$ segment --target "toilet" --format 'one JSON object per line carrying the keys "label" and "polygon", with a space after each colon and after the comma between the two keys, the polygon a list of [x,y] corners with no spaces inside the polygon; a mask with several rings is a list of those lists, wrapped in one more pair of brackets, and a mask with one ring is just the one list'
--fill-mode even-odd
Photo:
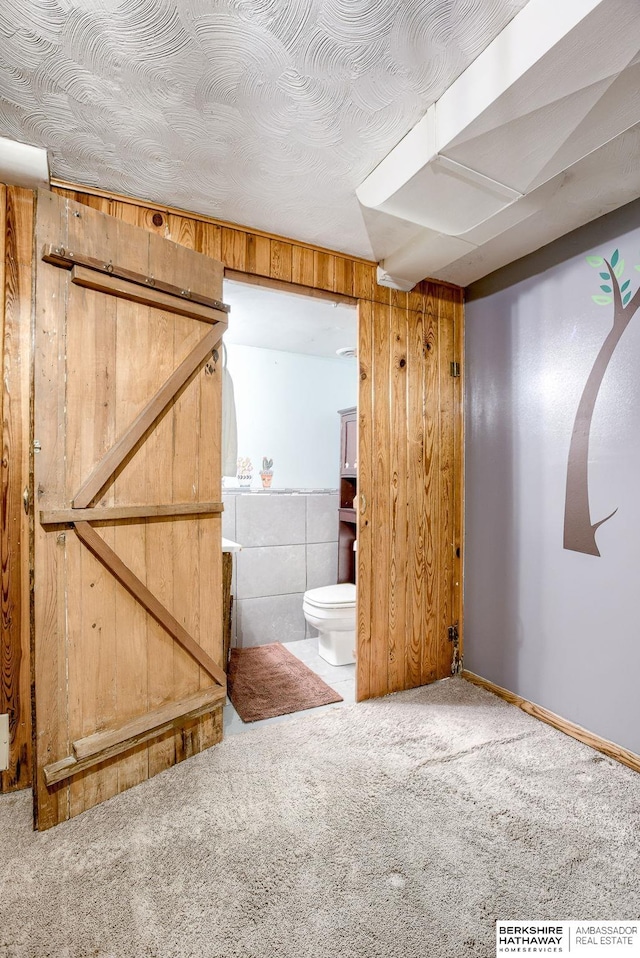
{"label": "toilet", "polygon": [[356,585],[351,583],[342,583],[308,590],[303,596],[303,610],[306,621],[319,631],[318,646],[319,655],[333,666],[347,665],[355,662],[356,624]]}

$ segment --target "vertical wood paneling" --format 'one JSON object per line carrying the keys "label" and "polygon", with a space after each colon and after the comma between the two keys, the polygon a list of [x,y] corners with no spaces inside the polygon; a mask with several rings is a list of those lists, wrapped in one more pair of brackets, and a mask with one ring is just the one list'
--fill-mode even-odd
{"label": "vertical wood paneling", "polygon": [[[438,325],[440,332],[440,360],[442,368],[440,378],[439,438],[440,476],[438,499],[440,516],[438,573],[439,579],[439,633],[444,634],[455,619],[453,604],[453,584],[454,570],[453,566],[454,538],[454,442],[455,438],[454,421],[454,379],[451,375],[447,358],[455,355],[453,304],[446,296],[439,296],[438,301]],[[437,669],[438,675],[446,674],[451,665],[453,648],[441,642],[437,646],[438,654]]]}
{"label": "vertical wood paneling", "polygon": [[375,295],[374,291],[375,287],[375,275],[374,268],[370,265],[359,263],[355,263],[353,273],[353,286],[352,291],[354,296],[361,300],[369,302],[374,301]]}
{"label": "vertical wood paneling", "polygon": [[[424,281],[407,294],[376,285],[376,265],[294,242],[192,217],[194,231],[179,228],[180,215],[172,213],[170,237],[222,261],[226,267],[318,289],[355,296],[359,301],[359,486],[367,505],[359,518],[357,699],[362,699],[399,688],[410,688],[450,673],[451,650],[445,633],[456,619],[462,632],[462,559],[454,551],[462,546],[462,471],[461,381],[450,378],[449,363],[462,360],[462,291],[446,285]],[[138,203],[120,200],[111,212],[130,218]],[[154,212],[146,209],[140,224],[147,225]]]}
{"label": "vertical wood paneling", "polygon": [[391,427],[389,454],[391,459],[389,492],[391,517],[390,539],[389,640],[388,683],[389,692],[406,689],[407,628],[408,490],[408,415],[407,396],[408,374],[407,356],[409,312],[403,308],[391,307],[390,313],[391,366],[390,403],[389,415]]}
{"label": "vertical wood paneling", "polygon": [[440,456],[440,387],[443,370],[442,363],[440,330],[438,324],[437,300],[431,295],[425,296],[424,331],[425,346],[423,374],[425,378],[423,393],[424,397],[423,421],[424,437],[424,457],[421,487],[421,504],[425,517],[424,568],[424,592],[421,610],[422,622],[422,635],[420,669],[420,684],[425,684],[437,678],[437,666],[441,641],[440,622],[439,563],[441,559],[439,538],[440,518],[439,484]]}
{"label": "vertical wood paneling", "polygon": [[358,698],[368,698],[370,687],[372,602],[374,557],[371,490],[373,485],[372,441],[373,425],[373,393],[372,382],[373,360],[372,356],[374,307],[370,301],[360,300],[358,307],[358,358],[359,374],[358,397],[358,500],[355,505],[358,510],[358,547],[356,559],[357,577],[357,633],[356,688]]}
{"label": "vertical wood paneling", "polygon": [[389,687],[389,645],[388,628],[391,594],[396,585],[391,578],[392,523],[391,478],[391,316],[390,307],[375,303],[373,313],[373,369],[372,384],[373,388],[372,417],[372,479],[368,494],[372,502],[371,517],[375,546],[375,574],[372,580],[370,691],[372,697],[385,694]]}
{"label": "vertical wood paneling", "polygon": [[227,227],[222,227],[221,257],[224,264],[230,268],[236,269],[242,271],[246,271],[246,234]]}
{"label": "vertical wood paneling", "polygon": [[461,376],[454,381],[454,410],[453,414],[454,442],[454,575],[453,586],[454,590],[453,605],[454,619],[458,622],[460,656],[464,654],[464,611],[463,607],[464,541],[463,529],[464,517],[464,416],[463,410],[465,366],[464,343],[464,314],[462,300],[458,301],[454,295],[452,306],[454,321],[454,348],[455,358],[460,364]]}
{"label": "vertical wood paneling", "polygon": [[336,256],[334,270],[335,275],[334,284],[334,291],[348,295],[353,295],[354,277],[354,271],[355,263],[351,260],[342,257]]}
{"label": "vertical wood paneling", "polygon": [[272,243],[268,238],[260,236],[250,235],[247,237],[246,250],[246,271],[257,275],[270,276],[272,264]]}
{"label": "vertical wood paneling", "polygon": [[195,245],[195,249],[205,255],[218,261],[222,260],[222,228],[214,224],[203,222],[196,222]]}
{"label": "vertical wood paneling", "polygon": [[[374,265],[284,240],[118,198],[67,192],[71,199],[199,251],[235,269],[354,296],[360,300],[359,472],[362,491],[380,483],[372,451],[378,423],[388,429],[387,468],[388,501],[370,499],[360,520],[358,564],[359,600],[358,698],[364,698],[402,683],[402,656],[405,688],[430,680],[448,667],[450,646],[442,646],[440,633],[450,619],[458,621],[462,636],[462,551],[462,381],[447,378],[450,360],[462,361],[462,292],[426,281],[407,294],[376,286]],[[11,768],[0,776],[0,792],[29,783],[30,753],[28,570],[24,555],[29,523],[21,506],[21,493],[29,478],[28,411],[33,193],[0,186],[0,308],[4,364],[2,401],[3,455],[2,625],[0,709],[11,713]],[[378,310],[387,306],[406,312],[406,444],[402,442],[401,380],[395,364],[402,341],[393,341],[388,358],[387,427],[381,419],[385,405],[377,396],[377,421],[374,416],[372,359],[376,334]],[[147,695],[129,664],[148,655],[147,636],[140,648],[120,624],[146,615],[126,593],[116,597],[116,683],[132,703]],[[65,610],[39,607],[35,627],[45,631],[44,654],[35,677],[42,685],[66,682],[67,661],[58,657],[51,644],[64,622]],[[122,524],[113,534],[116,549],[133,568],[145,565],[147,523]],[[48,539],[49,575],[61,581],[79,571],[80,553],[72,548],[72,534]],[[52,790],[49,804],[41,810],[43,826],[85,803],[85,779]],[[69,744],[69,724],[82,715],[82,702],[70,700],[71,715],[49,714],[42,749],[59,749]],[[386,570],[391,582],[386,608],[372,582],[372,568],[378,570],[372,544],[386,528],[390,535]],[[148,749],[145,745],[122,760],[117,773],[118,791],[148,775]],[[182,756],[193,747],[193,734],[199,734],[202,747],[221,738],[221,717],[218,712],[171,746]],[[141,356],[153,347],[146,333],[133,322],[119,338],[118,348]],[[201,534],[201,564],[213,563],[220,519],[208,518]],[[43,477],[56,468],[58,436],[50,435],[36,461]],[[214,411],[219,400],[215,377],[209,377],[198,401]],[[204,648],[213,633],[202,624],[209,600],[200,586],[198,626]],[[94,769],[94,794],[113,790],[113,777]],[[116,405],[115,429],[131,417],[129,399]],[[99,592],[96,607],[86,606],[89,628],[108,599]],[[42,371],[35,390],[49,390],[57,370]],[[52,224],[51,242],[65,241],[63,223]],[[48,483],[42,481],[37,509],[46,505]],[[40,319],[40,335],[59,335]],[[52,413],[52,423],[66,401],[63,393]],[[119,698],[118,721],[130,716]],[[384,453],[382,442],[376,438],[377,464]],[[89,348],[96,357],[103,346],[96,340]],[[206,454],[215,459],[220,451],[209,445]],[[431,401],[437,388],[437,423]],[[436,481],[438,504],[429,501]],[[374,507],[383,522],[379,528],[374,519]],[[397,591],[403,578],[407,586],[403,595]],[[146,482],[146,464],[138,479]],[[378,386],[384,389],[378,363]],[[451,420],[453,435],[444,435]],[[213,489],[203,498],[216,499]]]}
{"label": "vertical wood paneling", "polygon": [[302,285],[313,287],[314,283],[314,259],[313,250],[299,246],[294,246],[292,252],[292,282]]}
{"label": "vertical wood paneling", "polygon": [[407,616],[406,681],[408,688],[420,686],[423,636],[422,611],[426,594],[426,559],[425,552],[427,517],[425,512],[422,493],[425,456],[425,364],[428,360],[429,352],[425,335],[424,314],[421,310],[408,312],[408,339],[407,350],[408,372],[407,395]]}
{"label": "vertical wood paneling", "polygon": [[330,254],[314,251],[314,279],[313,284],[315,288],[330,291],[337,291],[335,288],[335,261],[336,257]]}
{"label": "vertical wood paneling", "polygon": [[269,276],[272,278],[290,282],[292,277],[292,255],[291,244],[281,241],[272,240],[270,244],[270,252],[271,250]]}
{"label": "vertical wood paneling", "polygon": [[31,194],[26,190],[1,187],[0,192],[0,340],[3,345],[3,372],[0,405],[2,426],[0,568],[0,712],[9,714],[10,746],[9,768],[0,774],[0,792],[26,787],[30,782],[30,744],[31,735],[28,602],[28,521],[22,506],[22,493],[28,482],[29,373],[32,229],[33,205]]}

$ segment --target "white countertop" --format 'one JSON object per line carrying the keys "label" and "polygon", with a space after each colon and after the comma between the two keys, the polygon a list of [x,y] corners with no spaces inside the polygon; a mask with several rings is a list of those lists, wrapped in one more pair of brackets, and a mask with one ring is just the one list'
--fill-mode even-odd
{"label": "white countertop", "polygon": [[225,538],[223,536],[222,541],[222,552],[239,552],[242,548],[241,544]]}

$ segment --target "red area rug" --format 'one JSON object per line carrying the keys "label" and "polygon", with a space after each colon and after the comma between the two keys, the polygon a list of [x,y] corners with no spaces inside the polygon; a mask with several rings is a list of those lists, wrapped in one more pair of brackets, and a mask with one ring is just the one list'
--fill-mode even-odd
{"label": "red area rug", "polygon": [[241,719],[247,723],[343,701],[342,697],[279,642],[261,646],[231,650],[228,678],[228,694]]}

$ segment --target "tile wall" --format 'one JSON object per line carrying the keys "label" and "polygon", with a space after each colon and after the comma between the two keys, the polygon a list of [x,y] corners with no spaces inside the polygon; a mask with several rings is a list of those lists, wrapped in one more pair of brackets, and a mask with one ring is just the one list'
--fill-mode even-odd
{"label": "tile wall", "polygon": [[241,544],[243,550],[234,555],[233,593],[234,597],[234,643],[240,647],[254,646],[276,641],[286,642],[304,638],[310,635],[301,609],[305,590],[337,583],[338,491],[314,493],[257,492],[253,493],[224,492],[223,536]]}

